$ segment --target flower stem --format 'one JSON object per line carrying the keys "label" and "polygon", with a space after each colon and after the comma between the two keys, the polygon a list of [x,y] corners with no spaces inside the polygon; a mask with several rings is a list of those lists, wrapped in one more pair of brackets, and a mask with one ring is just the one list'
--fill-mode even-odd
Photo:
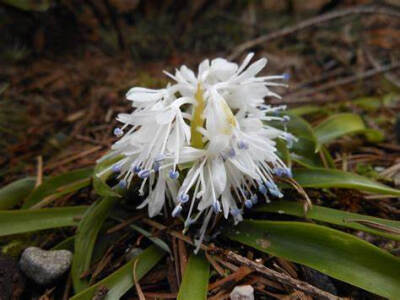
{"label": "flower stem", "polygon": [[198,84],[197,90],[195,94],[196,104],[194,107],[192,119],[191,124],[191,146],[197,148],[202,149],[204,148],[204,144],[202,138],[202,134],[196,129],[199,127],[203,127],[204,123],[203,112],[205,107],[205,103],[202,90],[200,84]]}

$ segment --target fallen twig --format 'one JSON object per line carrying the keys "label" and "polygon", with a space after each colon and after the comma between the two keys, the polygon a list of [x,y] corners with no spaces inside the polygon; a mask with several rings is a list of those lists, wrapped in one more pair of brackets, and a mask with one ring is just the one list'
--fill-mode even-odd
{"label": "fallen twig", "polygon": [[[311,295],[318,296],[324,299],[342,299],[341,297],[335,296],[305,282],[293,278],[288,275],[280,273],[274,270],[268,268],[261,264],[248,259],[231,251],[226,251],[217,247],[201,244],[200,247],[202,250],[207,251],[211,254],[220,256],[229,261],[242,265],[244,265],[255,270],[270,279],[275,280],[283,284],[287,285]],[[165,232],[194,246],[194,243],[190,237],[186,236],[179,232],[170,229],[164,225],[149,219],[144,219],[143,222],[149,225]]]}
{"label": "fallen twig", "polygon": [[392,9],[387,8],[382,6],[374,5],[362,5],[358,6],[349,8],[335,11],[311,18],[298,23],[292,26],[289,26],[277,31],[264,35],[252,40],[243,43],[234,48],[232,52],[228,57],[229,60],[233,60],[239,56],[245,51],[253,47],[274,39],[281,37],[283,37],[311,26],[338,18],[356,14],[383,14],[395,17],[400,17],[400,13]]}
{"label": "fallen twig", "polygon": [[293,278],[287,275],[268,268],[263,265],[248,259],[242,256],[231,251],[220,253],[228,260],[233,262],[233,261],[249,267],[264,275],[268,278],[273,279],[283,284],[288,285],[296,289],[304,292],[311,295],[320,297],[324,299],[343,299],[343,298],[336,296],[322,290],[311,285],[307,283]]}
{"label": "fallen twig", "polygon": [[[397,63],[386,65],[379,68],[375,68],[355,75],[349,76],[330,82],[323,84],[316,88],[292,94],[287,95],[285,98],[285,102],[293,104],[293,103],[297,103],[297,104],[309,102],[314,101],[308,97],[305,97],[317,93],[322,92],[339,86],[344,85],[351,83],[367,78],[372,77],[378,74],[388,72],[400,68],[400,62]],[[282,99],[277,101],[272,101],[272,103],[282,103]]]}

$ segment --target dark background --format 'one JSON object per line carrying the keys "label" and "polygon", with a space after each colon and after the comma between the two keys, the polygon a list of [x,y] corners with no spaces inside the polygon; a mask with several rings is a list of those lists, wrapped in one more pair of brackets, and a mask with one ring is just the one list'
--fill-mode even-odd
{"label": "dark background", "polygon": [[[360,97],[389,97],[391,102],[397,103],[400,84],[398,69],[400,42],[400,7],[398,1],[315,0],[249,1],[208,0],[190,1],[66,0],[24,1],[0,0],[0,179],[7,181],[22,174],[34,174],[38,155],[43,158],[45,175],[91,164],[107,150],[112,142],[112,128],[116,125],[114,119],[117,112],[129,110],[129,104],[124,99],[124,93],[132,86],[160,87],[168,82],[162,73],[164,69],[171,71],[183,63],[193,67],[206,57],[229,56],[235,52],[237,62],[250,50],[270,59],[266,71],[270,74],[287,72],[291,73],[290,88],[284,91],[284,102],[292,105],[316,103],[326,106],[339,101],[348,109],[356,110],[346,101]],[[238,53],[236,46],[266,34],[272,34],[268,40]],[[396,115],[397,105],[390,113]],[[388,124],[389,131],[394,128],[392,123]],[[302,26],[311,19],[309,26]],[[372,7],[372,13],[364,10]],[[290,33],[281,31],[288,28]]]}

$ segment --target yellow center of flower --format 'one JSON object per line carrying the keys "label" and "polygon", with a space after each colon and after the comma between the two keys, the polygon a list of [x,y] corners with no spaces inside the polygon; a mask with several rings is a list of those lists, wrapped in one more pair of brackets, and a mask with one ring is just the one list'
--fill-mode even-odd
{"label": "yellow center of flower", "polygon": [[196,101],[196,105],[194,107],[193,114],[191,122],[191,146],[197,148],[202,149],[204,148],[204,144],[202,138],[202,134],[196,129],[199,128],[203,128],[204,124],[203,111],[204,113],[205,105],[205,101],[203,95],[203,91],[200,84],[198,84],[197,89],[197,90],[194,96]]}

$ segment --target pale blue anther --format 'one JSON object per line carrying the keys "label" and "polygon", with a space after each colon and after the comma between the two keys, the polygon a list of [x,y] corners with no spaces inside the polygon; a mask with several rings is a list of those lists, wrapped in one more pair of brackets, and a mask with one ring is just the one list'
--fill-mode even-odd
{"label": "pale blue anther", "polygon": [[173,210],[171,214],[173,218],[174,217],[175,218],[176,216],[177,218],[178,214],[179,216],[182,210],[182,206],[181,205],[177,205]]}
{"label": "pale blue anther", "polygon": [[121,137],[124,133],[124,131],[120,128],[116,127],[113,131],[114,135],[118,137]]}
{"label": "pale blue anther", "polygon": [[236,155],[235,149],[233,148],[232,148],[228,151],[228,155],[231,159],[232,158]]}
{"label": "pale blue anther", "polygon": [[254,194],[253,196],[252,194],[251,201],[253,205],[257,204],[258,200],[258,196]]}
{"label": "pale blue anther", "polygon": [[219,202],[218,201],[214,201],[212,204],[212,205],[214,212],[214,213],[218,213],[221,212],[221,206]]}
{"label": "pale blue anther", "polygon": [[251,200],[250,199],[246,199],[248,200],[245,200],[244,204],[246,207],[250,209],[251,207],[252,209],[253,204]]}
{"label": "pale blue anther", "polygon": [[179,177],[179,173],[178,171],[170,170],[169,173],[169,177],[174,180],[178,178]]}
{"label": "pale blue anther", "polygon": [[241,210],[237,208],[232,208],[230,211],[230,212],[233,217],[237,217],[237,216],[241,215]]}
{"label": "pale blue anther", "polygon": [[273,170],[274,174],[275,174],[280,177],[287,177],[291,178],[292,176],[292,172],[290,168],[276,168]]}
{"label": "pale blue anther", "polygon": [[244,150],[248,149],[249,145],[248,147],[248,144],[243,141],[239,141],[237,145],[239,149]]}
{"label": "pale blue anther", "polygon": [[282,75],[284,80],[288,81],[290,78],[291,77],[289,73],[283,73]]}
{"label": "pale blue anther", "polygon": [[272,195],[276,197],[281,198],[283,197],[283,195],[277,187],[276,188],[269,190],[271,194]]}
{"label": "pale blue anther", "polygon": [[134,166],[133,168],[133,172],[135,173],[139,173],[141,170],[142,169],[138,166]]}
{"label": "pale blue anther", "polygon": [[116,164],[112,166],[112,172],[117,173],[121,172],[121,166],[118,164]]}
{"label": "pale blue anther", "polygon": [[189,196],[190,195],[186,194],[183,193],[178,196],[178,201],[181,203],[185,203],[189,201]]}
{"label": "pale blue anther", "polygon": [[119,181],[118,186],[123,189],[126,188],[127,184],[127,181],[123,179]]}
{"label": "pale blue anther", "polygon": [[189,217],[185,222],[185,227],[188,227],[196,222],[196,220]]}
{"label": "pale blue anther", "polygon": [[267,189],[265,185],[261,184],[260,184],[258,188],[259,192],[264,195],[268,194],[267,193]]}
{"label": "pale blue anther", "polygon": [[155,161],[153,164],[153,170],[156,172],[158,172],[160,168],[160,162],[159,161]]}
{"label": "pale blue anther", "polygon": [[145,169],[138,172],[138,177],[143,179],[149,177],[150,175],[150,170]]}
{"label": "pale blue anther", "polygon": [[284,123],[288,123],[290,120],[290,116],[286,115],[285,114],[282,118],[282,120]]}
{"label": "pale blue anther", "polygon": [[272,182],[268,181],[267,182],[266,180],[265,185],[268,189],[268,190],[275,189],[278,187]]}
{"label": "pale blue anther", "polygon": [[285,169],[283,168],[278,167],[274,169],[273,168],[273,173],[278,176],[281,177],[285,174]]}
{"label": "pale blue anther", "polygon": [[293,147],[294,141],[295,141],[293,136],[292,135],[287,133],[285,136],[286,142],[287,142],[287,146],[289,149]]}

